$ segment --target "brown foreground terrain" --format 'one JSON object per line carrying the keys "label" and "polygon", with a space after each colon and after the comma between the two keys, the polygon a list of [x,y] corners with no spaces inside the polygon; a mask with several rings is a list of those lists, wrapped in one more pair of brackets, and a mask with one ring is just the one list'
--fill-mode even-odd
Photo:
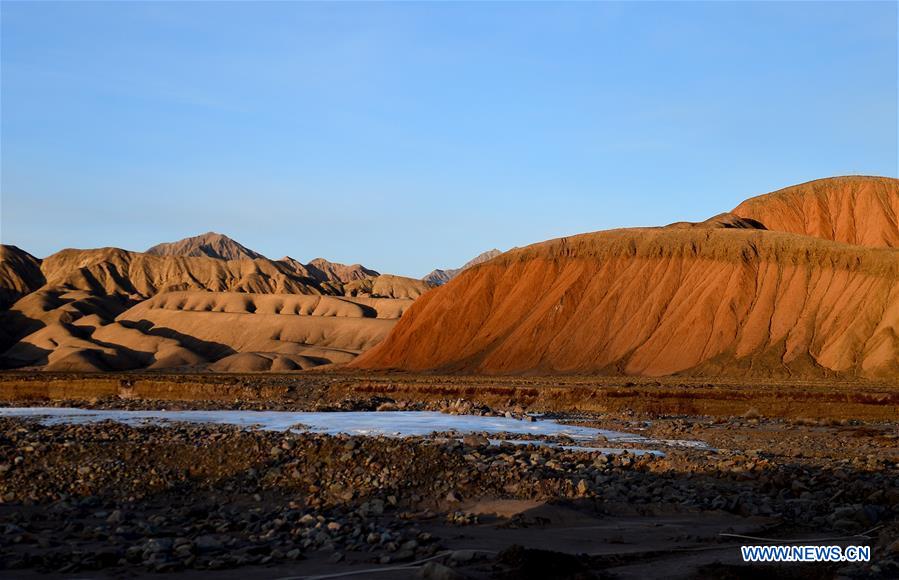
{"label": "brown foreground terrain", "polygon": [[891,382],[823,380],[816,381],[671,377],[648,378],[571,376],[489,377],[393,373],[362,373],[349,370],[335,370],[300,373],[204,373],[182,374],[158,373],[42,373],[14,372],[0,373],[0,400],[52,403],[61,400],[90,400],[104,398],[193,402],[207,402],[214,408],[279,409],[307,409],[337,404],[346,399],[383,398],[424,403],[461,399],[499,408],[516,408],[531,412],[586,412],[631,414],[635,416],[702,415],[721,417],[742,416],[748,412],[783,419],[892,420],[899,417],[899,389]]}
{"label": "brown foreground terrain", "polygon": [[[308,578],[319,577],[414,578],[894,578],[899,572],[899,393],[887,383],[787,382],[771,385],[719,381],[598,379],[594,377],[456,377],[308,372],[301,375],[211,375],[10,373],[0,376],[0,398],[8,405],[140,409],[209,409],[360,410],[384,413],[405,409],[524,417],[526,412],[546,413],[558,420],[640,434],[656,440],[704,441],[711,449],[665,446],[664,457],[637,454],[642,445],[627,442],[621,455],[528,445],[490,445],[482,435],[456,437],[449,433],[402,439],[252,431],[208,425],[130,427],[114,423],[44,426],[30,420],[0,418],[0,577],[89,577]],[[738,547],[778,541],[826,545],[871,545],[871,563],[743,564]]]}

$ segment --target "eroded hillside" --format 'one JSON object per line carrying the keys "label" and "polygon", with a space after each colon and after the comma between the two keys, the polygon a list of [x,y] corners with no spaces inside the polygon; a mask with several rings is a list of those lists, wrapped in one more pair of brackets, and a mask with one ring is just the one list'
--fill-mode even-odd
{"label": "eroded hillside", "polygon": [[[163,369],[238,371],[286,371],[348,361],[383,339],[410,303],[431,287],[423,281],[381,274],[358,266],[345,266],[318,259],[307,265],[290,259],[271,261],[225,237],[210,239],[208,235],[164,245],[156,254],[131,252],[115,248],[62,251],[40,261],[15,248],[5,248],[0,273],[10,308],[0,313],[0,367],[89,372],[110,370]],[[240,255],[238,259],[224,259],[218,255]]]}
{"label": "eroded hillside", "polygon": [[[617,373],[654,376],[678,373],[810,376],[837,375],[874,377],[899,376],[899,252],[886,241],[899,238],[889,208],[897,207],[899,196],[896,179],[840,178],[824,187],[803,188],[791,193],[796,215],[810,215],[820,192],[845,190],[855,217],[838,223],[875,223],[881,228],[876,235],[859,236],[860,229],[835,227],[820,238],[780,231],[786,222],[765,223],[766,205],[783,203],[777,194],[747,204],[758,209],[744,222],[722,215],[702,224],[600,232],[548,241],[512,251],[469,270],[417,302],[385,341],[352,363],[356,368],[426,370],[480,373]],[[840,243],[852,238],[868,245]],[[823,226],[807,227],[818,232]]]}

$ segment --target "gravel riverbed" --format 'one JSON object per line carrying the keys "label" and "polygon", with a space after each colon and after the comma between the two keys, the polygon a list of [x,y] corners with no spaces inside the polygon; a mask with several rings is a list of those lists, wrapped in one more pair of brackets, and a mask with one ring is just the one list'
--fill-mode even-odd
{"label": "gravel riverbed", "polygon": [[[714,451],[668,447],[665,457],[629,453],[614,455],[532,445],[490,445],[485,434],[393,438],[262,431],[217,425],[128,426],[113,422],[46,426],[34,420],[0,418],[0,575],[15,577],[29,573],[182,573],[244,569],[257,572],[284,566],[329,572],[401,564],[437,557],[414,571],[421,577],[523,577],[528,557],[515,542],[490,554],[456,554],[467,530],[487,530],[500,545],[510,530],[547,526],[533,510],[497,515],[483,509],[484,502],[530,502],[522,505],[558,505],[601,521],[677,514],[696,518],[724,516],[735,522],[757,521],[770,537],[847,537],[865,532],[875,556],[867,565],[822,565],[817,570],[835,577],[899,577],[899,475],[894,424],[808,424],[740,418],[727,421],[682,417],[643,422],[621,417],[577,416],[577,422],[610,428],[640,428],[651,438],[704,439]],[[616,577],[616,568],[632,562],[583,556],[565,577]],[[833,444],[842,429],[844,444]],[[694,573],[714,575],[708,567]]]}

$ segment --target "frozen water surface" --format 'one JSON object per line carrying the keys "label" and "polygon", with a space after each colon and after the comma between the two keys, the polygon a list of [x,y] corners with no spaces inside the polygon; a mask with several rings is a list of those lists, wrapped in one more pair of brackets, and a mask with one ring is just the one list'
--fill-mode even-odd
{"label": "frozen water surface", "polygon": [[637,442],[645,440],[642,436],[621,432],[561,424],[552,420],[524,421],[512,418],[483,416],[451,415],[437,412],[417,411],[370,412],[364,411],[338,412],[307,412],[224,410],[135,411],[42,407],[23,407],[19,408],[0,408],[0,417],[38,417],[44,424],[87,423],[110,420],[132,425],[165,421],[220,424],[279,431],[295,428],[330,434],[403,436],[426,435],[436,432],[455,431],[461,434],[478,432],[542,435],[552,437],[565,436],[578,440],[593,440],[599,438]]}
{"label": "frozen water surface", "polygon": [[[379,435],[398,437],[428,435],[435,432],[477,433],[545,436],[549,438],[565,437],[582,442],[602,440],[621,443],[660,443],[635,434],[580,426],[562,424],[552,420],[524,421],[512,418],[487,416],[451,415],[437,412],[417,411],[370,412],[363,411],[331,412],[252,411],[246,410],[139,410],[135,411],[45,407],[0,407],[0,417],[36,417],[44,424],[82,424],[110,420],[130,425],[161,424],[170,421],[204,424],[218,424],[277,431],[300,430],[330,434]],[[584,450],[615,452],[621,450],[597,447]]]}

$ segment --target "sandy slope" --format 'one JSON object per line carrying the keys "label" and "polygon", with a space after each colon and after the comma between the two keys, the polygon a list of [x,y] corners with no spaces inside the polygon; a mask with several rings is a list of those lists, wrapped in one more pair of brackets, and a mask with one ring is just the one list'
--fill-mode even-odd
{"label": "sandy slope", "polygon": [[[790,233],[766,231],[765,215],[791,215],[778,193],[739,206],[755,208],[749,223],[724,214],[702,224],[599,232],[544,242],[508,252],[487,263],[470,269],[417,302],[385,341],[352,363],[356,368],[391,368],[491,373],[554,372],[600,372],[655,376],[675,373],[718,374],[899,376],[899,250],[852,245]],[[896,180],[842,178],[789,190],[796,215],[813,216],[820,224],[805,229],[885,247],[899,236],[893,218],[899,192]],[[806,209],[816,204],[821,191],[845,212],[830,222]],[[860,231],[840,224],[877,224],[880,229]],[[852,203],[838,202],[842,190]]]}

